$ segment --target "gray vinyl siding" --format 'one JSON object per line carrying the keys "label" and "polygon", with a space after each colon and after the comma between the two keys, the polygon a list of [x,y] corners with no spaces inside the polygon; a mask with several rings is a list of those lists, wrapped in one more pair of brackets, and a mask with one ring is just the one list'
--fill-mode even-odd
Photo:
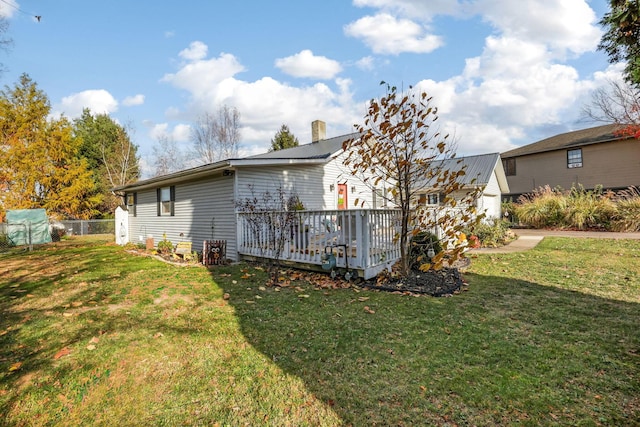
{"label": "gray vinyl siding", "polygon": [[137,202],[137,217],[129,216],[130,224],[129,228],[131,241],[143,241],[149,236],[153,236],[155,246],[164,236],[174,244],[183,241],[190,241],[194,250],[201,251],[203,241],[211,239],[227,239],[227,257],[233,260],[237,259],[236,246],[236,230],[235,209],[233,197],[234,191],[234,182],[233,177],[218,177],[189,182],[175,184],[175,195],[174,216],[157,216],[156,189],[138,191]]}
{"label": "gray vinyl siding", "polygon": [[323,164],[319,165],[298,165],[263,167],[245,167],[237,169],[237,201],[242,201],[253,196],[260,198],[267,191],[274,194],[280,189],[284,190],[286,195],[298,195],[307,210],[325,209],[323,198],[323,185],[325,178],[325,169]]}
{"label": "gray vinyl siding", "polygon": [[[282,189],[288,195],[298,195],[307,210],[316,210],[337,209],[337,184],[347,184],[348,196],[348,208],[355,208],[354,202],[357,198],[365,203],[363,208],[373,208],[372,190],[357,178],[349,174],[340,157],[323,164],[278,166],[268,167],[243,167],[237,169],[238,182],[237,195],[239,201],[255,196],[259,197],[267,191],[272,192]],[[352,192],[354,186],[356,191]],[[333,191],[330,190],[333,184]]]}

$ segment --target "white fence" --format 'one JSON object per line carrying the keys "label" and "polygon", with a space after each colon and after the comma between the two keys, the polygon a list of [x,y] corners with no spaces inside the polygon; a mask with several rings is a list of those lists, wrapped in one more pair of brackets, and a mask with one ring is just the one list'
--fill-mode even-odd
{"label": "white fence", "polygon": [[385,210],[356,209],[348,210],[279,212],[239,213],[238,236],[238,254],[250,257],[276,259],[297,264],[322,265],[322,254],[331,252],[335,255],[337,268],[357,271],[359,276],[368,279],[374,277],[381,271],[388,268],[400,258],[400,251],[397,238],[400,215],[400,210]]}

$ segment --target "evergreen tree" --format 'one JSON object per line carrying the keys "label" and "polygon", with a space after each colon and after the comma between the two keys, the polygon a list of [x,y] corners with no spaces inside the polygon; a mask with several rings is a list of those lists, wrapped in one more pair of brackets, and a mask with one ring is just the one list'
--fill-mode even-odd
{"label": "evergreen tree", "polygon": [[610,63],[616,63],[622,61],[626,62],[625,73],[626,79],[635,86],[640,86],[640,0],[609,0],[610,11],[603,16],[599,23],[604,27],[606,31],[601,40],[598,49],[605,51],[609,57]]}
{"label": "evergreen tree", "polygon": [[62,218],[91,218],[97,212],[96,208],[102,200],[102,196],[96,192],[96,187],[86,159],[80,156],[80,140],[74,137],[71,123],[65,118],[49,119],[50,105],[46,94],[38,88],[28,75],[24,74],[13,88],[7,87],[0,94],[0,144],[3,154],[0,158],[0,187],[3,191],[0,200],[0,211],[15,209],[44,208],[50,216]]}
{"label": "evergreen tree", "polygon": [[271,142],[271,147],[269,151],[276,151],[288,148],[297,147],[299,143],[298,139],[291,133],[287,125],[283,124],[280,129],[275,135]]}

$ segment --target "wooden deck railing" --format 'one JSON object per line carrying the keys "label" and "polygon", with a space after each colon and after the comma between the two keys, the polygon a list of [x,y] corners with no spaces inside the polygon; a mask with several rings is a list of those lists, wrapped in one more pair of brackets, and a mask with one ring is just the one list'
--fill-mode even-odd
{"label": "wooden deck railing", "polygon": [[346,210],[246,213],[239,213],[238,254],[257,258],[278,259],[289,262],[312,265],[322,265],[322,253],[332,251],[336,256],[337,268],[355,270],[359,276],[368,279],[374,277],[381,271],[388,268],[399,259],[400,253],[397,236],[400,210],[391,210],[354,209]]}

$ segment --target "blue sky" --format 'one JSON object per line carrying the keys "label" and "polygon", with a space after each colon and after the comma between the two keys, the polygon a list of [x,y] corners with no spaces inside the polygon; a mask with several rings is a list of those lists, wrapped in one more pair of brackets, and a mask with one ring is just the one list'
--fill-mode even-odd
{"label": "blue sky", "polygon": [[0,0],[0,11],[9,21],[8,35],[14,46],[0,57],[7,70],[1,77],[2,85],[14,86],[22,73],[27,73],[49,97],[54,113],[76,118],[85,106],[97,113],[108,113],[120,123],[129,125],[147,171],[155,144],[163,136],[171,138],[183,149],[189,148],[189,127],[205,112],[213,112],[225,105],[236,107],[241,114],[242,132],[241,155],[265,152],[278,128],[286,123],[303,144],[310,141],[311,121],[318,119],[327,122],[327,137],[352,132],[354,123],[361,123],[368,100],[383,95],[382,79],[395,86],[415,86],[431,94],[440,112],[442,129],[456,137],[458,155],[505,151],[562,132],[594,125],[581,119],[581,111],[593,90],[620,76],[621,65],[609,65],[604,54],[595,50],[603,31],[597,23],[607,9],[607,1],[563,0],[336,0],[204,1],[168,2],[144,0],[80,1]]}

